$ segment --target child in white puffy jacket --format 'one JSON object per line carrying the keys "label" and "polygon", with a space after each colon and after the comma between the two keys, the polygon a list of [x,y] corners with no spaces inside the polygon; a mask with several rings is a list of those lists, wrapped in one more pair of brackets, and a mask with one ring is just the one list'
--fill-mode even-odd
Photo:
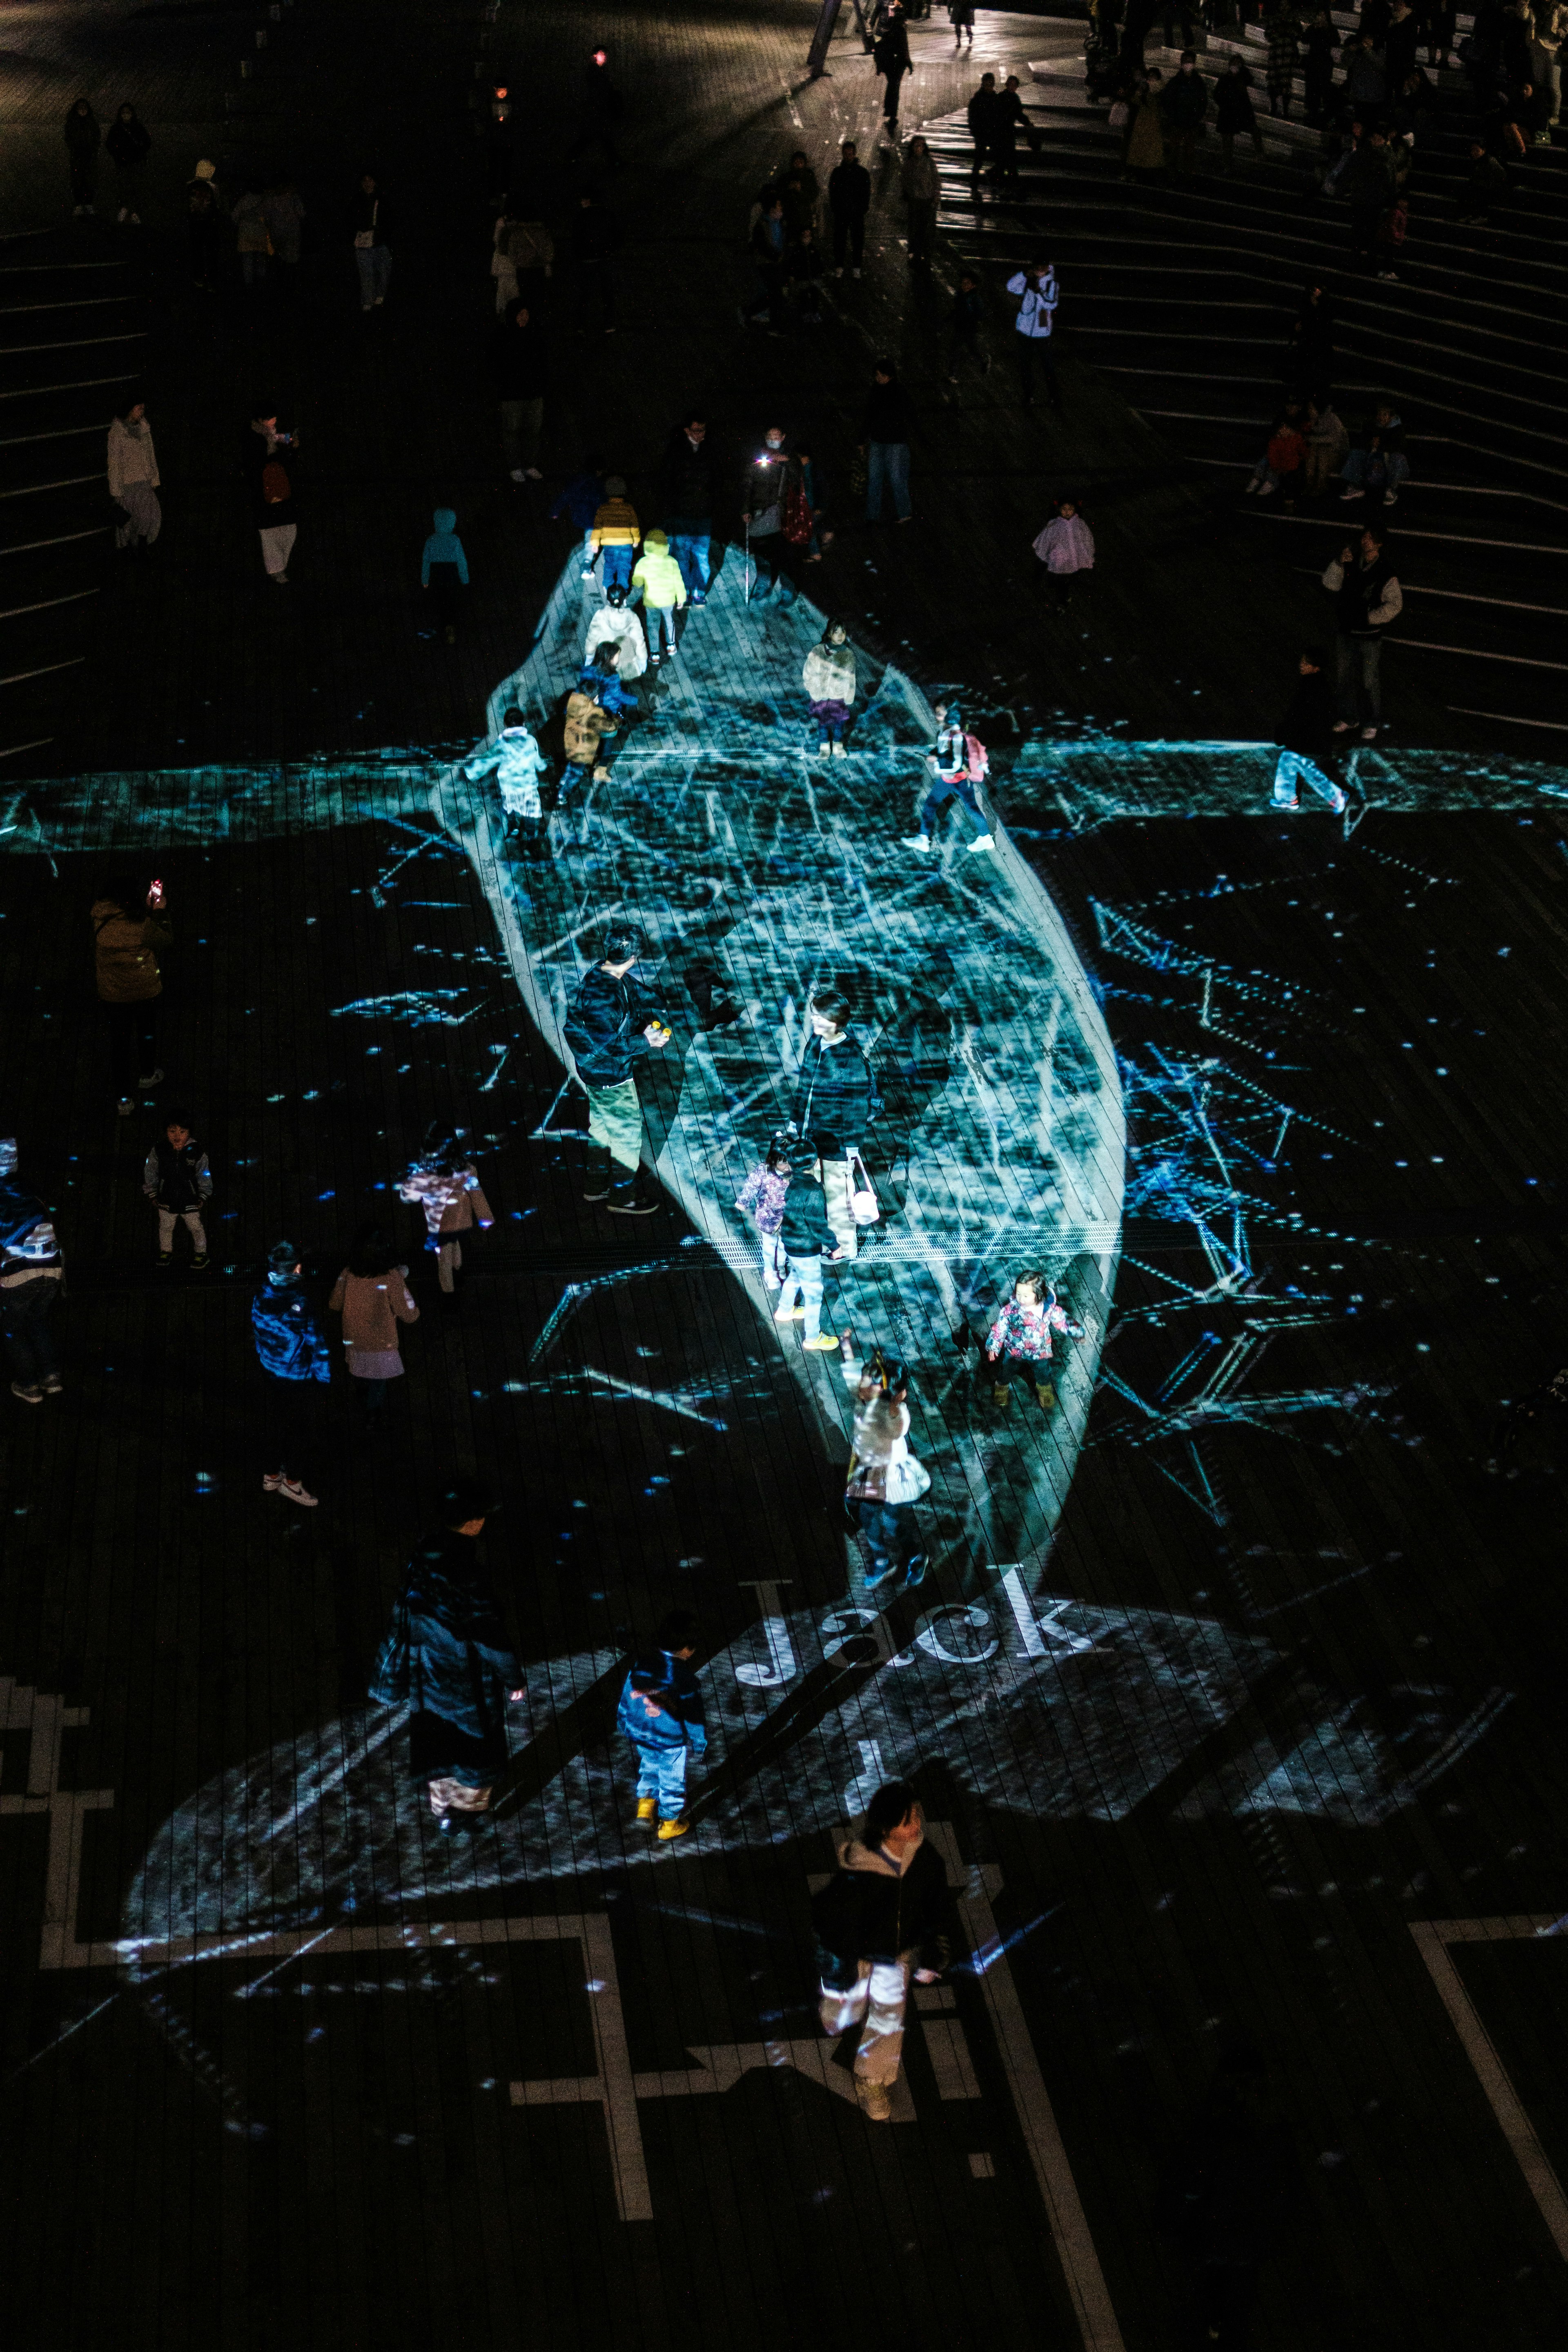
{"label": "child in white puffy jacket", "polygon": [[1048,582],[1059,604],[1070,602],[1078,574],[1094,568],[1095,548],[1092,531],[1079,511],[1076,501],[1069,498],[1059,500],[1057,512],[1034,542],[1034,552],[1045,569],[1038,578]]}

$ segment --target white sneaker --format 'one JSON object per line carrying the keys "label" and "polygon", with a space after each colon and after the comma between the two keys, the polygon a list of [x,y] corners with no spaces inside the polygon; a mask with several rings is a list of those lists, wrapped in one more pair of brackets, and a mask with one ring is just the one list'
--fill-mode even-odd
{"label": "white sneaker", "polygon": [[164,1080],[165,1073],[162,1067],[157,1067],[149,1075],[139,1078],[138,1085],[142,1090],[152,1090]]}
{"label": "white sneaker", "polygon": [[126,222],[128,215],[128,208],[122,205],[119,210],[117,215],[117,224],[122,224]]}
{"label": "white sneaker", "polygon": [[300,1480],[286,1477],[280,1480],[277,1490],[289,1499],[305,1507],[317,1507],[318,1499],[307,1490]]}
{"label": "white sneaker", "polygon": [[536,466],[529,466],[524,471],[526,478],[539,480],[542,478],[542,471]]}
{"label": "white sneaker", "polygon": [[929,853],[931,846],[931,839],[923,835],[902,837],[902,845],[921,853]]}
{"label": "white sneaker", "polygon": [[279,1491],[284,1484],[284,1474],[281,1472],[270,1473],[264,1474],[262,1484],[264,1491],[271,1493]]}
{"label": "white sneaker", "polygon": [[1256,478],[1249,478],[1245,487],[1245,495],[1257,495],[1259,486]]}
{"label": "white sneaker", "polygon": [[1257,493],[1260,498],[1267,497],[1273,494],[1278,486],[1275,482],[1266,481],[1258,485]]}
{"label": "white sneaker", "polygon": [[975,838],[969,845],[970,854],[994,851],[995,845],[993,835],[987,833]]}
{"label": "white sneaker", "polygon": [[526,478],[525,470],[518,467],[510,469],[510,478],[515,483],[521,484]]}
{"label": "white sneaker", "polygon": [[1364,742],[1371,742],[1375,741],[1379,730],[1375,724],[1366,724],[1361,730],[1361,740]]}
{"label": "white sneaker", "polygon": [[1341,493],[1341,502],[1352,502],[1363,499],[1364,493],[1361,488],[1352,487],[1347,488]]}
{"label": "white sneaker", "polygon": [[1398,503],[1398,494],[1396,490],[1385,491],[1384,501],[1385,508],[1392,509]]}
{"label": "white sneaker", "polygon": [[852,269],[852,276],[856,280],[860,279],[862,276],[862,271],[858,267]]}
{"label": "white sneaker", "polygon": [[835,740],[832,745],[832,755],[839,760],[847,758],[847,747],[840,741]]}

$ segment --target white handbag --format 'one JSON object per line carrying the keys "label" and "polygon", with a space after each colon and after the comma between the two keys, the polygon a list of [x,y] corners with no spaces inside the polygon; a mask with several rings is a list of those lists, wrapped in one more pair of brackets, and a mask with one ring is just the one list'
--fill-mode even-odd
{"label": "white handbag", "polygon": [[931,1482],[930,1474],[920,1461],[909,1453],[907,1440],[901,1437],[895,1440],[890,1450],[885,1482],[885,1496],[888,1505],[895,1507],[919,1501],[930,1489]]}
{"label": "white handbag", "polygon": [[858,1152],[847,1155],[848,1179],[848,1204],[851,1216],[857,1227],[877,1223],[880,1216],[879,1203],[863,1161]]}

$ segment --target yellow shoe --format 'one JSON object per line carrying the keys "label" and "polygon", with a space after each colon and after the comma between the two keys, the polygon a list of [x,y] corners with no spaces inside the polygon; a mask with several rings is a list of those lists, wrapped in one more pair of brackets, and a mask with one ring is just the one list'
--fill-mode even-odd
{"label": "yellow shoe", "polygon": [[683,1816],[660,1821],[657,1834],[658,1842],[671,1842],[689,1833],[690,1824]]}
{"label": "yellow shoe", "polygon": [[891,2119],[891,2101],[887,2086],[868,2082],[858,2076],[856,2081],[857,2092],[862,2110],[868,2120],[886,2122]]}
{"label": "yellow shoe", "polygon": [[1005,1412],[1010,1404],[1011,1390],[1010,1383],[993,1387],[992,1397],[994,1409],[999,1412]]}
{"label": "yellow shoe", "polygon": [[773,1318],[776,1324],[785,1324],[796,1320],[805,1320],[805,1307],[798,1305],[788,1308],[782,1307],[775,1311]]}
{"label": "yellow shoe", "polygon": [[820,1332],[817,1337],[805,1340],[804,1347],[805,1350],[816,1352],[836,1352],[838,1347],[838,1339],[833,1335]]}
{"label": "yellow shoe", "polygon": [[654,1821],[657,1810],[657,1801],[655,1798],[649,1797],[638,1799],[637,1808],[637,1819],[639,1823]]}
{"label": "yellow shoe", "polygon": [[1036,1391],[1038,1403],[1045,1412],[1049,1412],[1054,1411],[1058,1401],[1054,1383],[1050,1381],[1036,1383]]}

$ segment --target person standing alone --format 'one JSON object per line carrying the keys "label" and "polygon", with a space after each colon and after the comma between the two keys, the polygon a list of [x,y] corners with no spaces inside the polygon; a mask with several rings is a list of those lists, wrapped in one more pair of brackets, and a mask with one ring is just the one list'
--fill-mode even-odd
{"label": "person standing alone", "polygon": [[1037,255],[1026,270],[1016,273],[1007,282],[1007,292],[1019,299],[1020,306],[1015,324],[1021,387],[1025,407],[1034,405],[1034,374],[1037,362],[1044,369],[1051,407],[1061,408],[1052,340],[1059,291],[1054,267],[1044,256]]}
{"label": "person standing alone", "polygon": [[374,176],[367,173],[362,176],[353,210],[354,255],[360,285],[362,312],[366,313],[383,305],[389,288],[393,257],[386,238],[385,206]]}
{"label": "person standing alone", "polygon": [[842,143],[840,162],[828,177],[828,203],[833,224],[833,276],[841,278],[847,252],[855,278],[860,278],[864,250],[866,222],[869,208],[871,189],[869,174],[858,161],[854,142]]}
{"label": "person standing alone", "polygon": [[612,1213],[640,1215],[657,1212],[661,1202],[639,1184],[643,1115],[633,1067],[636,1061],[668,1045],[671,1032],[632,971],[647,947],[641,930],[631,923],[616,923],[605,936],[603,960],[582,975],[566,1012],[562,1033],[589,1101],[589,1147],[584,1199],[606,1202]]}
{"label": "person standing alone", "polygon": [[158,538],[162,523],[161,507],[156,494],[161,479],[144,404],[134,391],[116,414],[107,435],[107,464],[109,496],[121,509],[124,519],[115,527],[115,548],[145,552]]}
{"label": "person standing alone", "polygon": [[879,1789],[870,1801],[860,1832],[839,1850],[837,1874],[813,1897],[812,1916],[820,1958],[820,2017],[825,2032],[834,2037],[861,2028],[853,2068],[857,2092],[868,2121],[886,2122],[891,2119],[891,2091],[899,2073],[910,1977],[921,1985],[936,1982],[950,1958],[952,1896],[941,1855],[923,1838],[923,1813],[912,1788],[893,1781]]}
{"label": "person standing alone", "polygon": [[163,886],[156,878],[143,890],[137,877],[113,877],[91,907],[90,917],[94,938],[97,993],[105,1007],[112,1068],[119,1092],[118,1115],[131,1117],[136,1091],[151,1092],[163,1078],[163,1068],[155,1066],[159,1006],[163,988],[158,956],[174,943]]}

